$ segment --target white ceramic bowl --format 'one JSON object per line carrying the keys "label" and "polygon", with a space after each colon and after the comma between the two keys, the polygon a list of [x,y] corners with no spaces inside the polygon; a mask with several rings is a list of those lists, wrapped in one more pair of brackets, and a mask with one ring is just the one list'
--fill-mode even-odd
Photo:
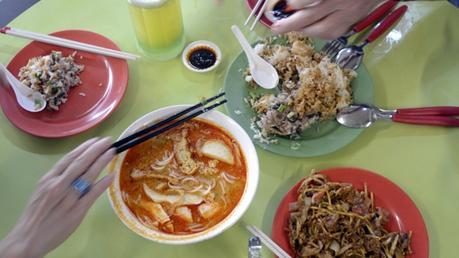
{"label": "white ceramic bowl", "polygon": [[[232,135],[238,142],[246,159],[247,173],[246,185],[242,196],[239,202],[231,213],[224,219],[214,226],[202,232],[186,235],[177,235],[167,234],[144,226],[129,209],[124,202],[121,195],[119,180],[121,166],[123,162],[126,152],[119,155],[114,159],[109,167],[110,173],[116,173],[114,181],[110,187],[108,192],[111,205],[117,215],[127,227],[139,235],[145,238],[156,242],[170,244],[187,244],[199,242],[214,237],[229,228],[237,222],[248,208],[253,198],[257,188],[259,175],[259,166],[257,154],[254,146],[250,138],[244,130],[233,120],[229,117],[217,111],[211,111],[198,117],[222,128],[228,133]],[[123,138],[133,133],[143,127],[187,108],[190,105],[177,105],[163,108],[152,112],[143,116],[128,127],[122,134],[119,139]]]}
{"label": "white ceramic bowl", "polygon": [[[202,73],[208,72],[214,70],[220,63],[222,58],[222,54],[220,49],[215,43],[208,41],[202,40],[198,40],[200,41],[195,41],[191,43],[186,47],[182,53],[182,61],[185,66],[190,70],[195,72]],[[207,47],[213,50],[215,50],[214,51],[216,55],[216,59],[215,63],[211,66],[205,69],[199,69],[195,67],[189,62],[188,57],[189,52],[200,46],[202,46]]]}

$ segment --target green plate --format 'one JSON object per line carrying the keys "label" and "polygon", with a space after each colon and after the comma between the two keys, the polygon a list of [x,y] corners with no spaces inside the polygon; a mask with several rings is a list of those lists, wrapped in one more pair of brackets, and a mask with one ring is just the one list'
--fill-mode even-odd
{"label": "green plate", "polygon": [[[229,68],[226,75],[224,87],[228,101],[226,107],[228,114],[242,126],[256,144],[262,148],[271,152],[285,156],[302,158],[307,157],[313,157],[331,153],[343,147],[355,140],[364,129],[352,129],[341,126],[334,120],[322,122],[304,131],[299,139],[294,140],[287,137],[272,137],[279,142],[269,144],[262,142],[258,139],[254,139],[255,131],[251,129],[251,120],[255,117],[255,113],[244,100],[251,92],[258,93],[274,91],[276,90],[254,89],[247,87],[247,83],[244,79],[242,72],[248,66],[248,62],[244,53],[241,52],[238,56],[232,63]],[[373,84],[370,76],[363,63],[357,71],[358,77],[352,81],[351,85],[353,90],[353,95],[354,103],[369,104],[373,104]],[[320,48],[322,44],[318,42],[315,47]]]}

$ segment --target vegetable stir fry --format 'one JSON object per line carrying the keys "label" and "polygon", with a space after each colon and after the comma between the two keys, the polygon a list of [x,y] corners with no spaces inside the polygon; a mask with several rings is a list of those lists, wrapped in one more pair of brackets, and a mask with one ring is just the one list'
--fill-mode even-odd
{"label": "vegetable stir fry", "polygon": [[411,238],[411,233],[397,232],[389,232],[384,228],[388,220],[388,213],[383,209],[374,205],[373,194],[368,192],[367,187],[362,191],[358,191],[350,184],[345,183],[329,182],[325,175],[313,172],[310,176],[305,179],[298,190],[299,195],[297,201],[289,205],[290,215],[288,226],[288,234],[291,247],[299,257],[394,257],[399,258],[411,254],[410,244]]}

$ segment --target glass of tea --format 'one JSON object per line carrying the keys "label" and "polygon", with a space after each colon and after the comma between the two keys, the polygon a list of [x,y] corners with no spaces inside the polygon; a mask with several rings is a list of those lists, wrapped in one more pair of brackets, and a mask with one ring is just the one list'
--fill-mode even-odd
{"label": "glass of tea", "polygon": [[182,19],[180,0],[128,0],[129,8],[139,48],[147,58],[158,60],[167,60],[176,57],[183,49],[185,42],[185,37]]}

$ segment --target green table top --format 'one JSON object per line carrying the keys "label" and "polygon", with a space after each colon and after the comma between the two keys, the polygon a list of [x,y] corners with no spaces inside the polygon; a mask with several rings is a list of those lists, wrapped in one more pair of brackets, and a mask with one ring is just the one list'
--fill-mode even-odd
{"label": "green table top", "polygon": [[[459,241],[459,222],[455,218],[459,212],[459,158],[459,130],[385,123],[381,122],[368,129],[352,144],[332,154],[316,158],[300,159],[281,157],[257,148],[260,161],[261,174],[258,190],[253,203],[240,222],[216,238],[201,243],[184,246],[160,245],[144,239],[128,230],[114,214],[105,195],[96,202],[79,228],[64,244],[51,253],[50,257],[245,257],[249,234],[244,228],[245,223],[259,226],[268,234],[276,207],[286,191],[312,168],[320,169],[341,166],[360,167],[375,171],[395,182],[409,194],[421,211],[427,225],[430,241],[430,257],[457,257],[456,245]],[[222,48],[224,61],[215,72],[208,74],[195,74],[185,69],[179,58],[165,62],[152,62],[142,61],[129,63],[130,76],[128,90],[123,102],[111,117],[97,127],[77,136],[56,140],[42,139],[27,135],[11,125],[4,115],[0,115],[0,201],[1,207],[0,238],[9,231],[21,213],[37,181],[62,155],[87,138],[98,136],[111,136],[115,138],[131,123],[143,114],[167,105],[196,102],[201,96],[210,96],[222,87],[226,68],[241,49],[228,28],[232,24],[241,25],[248,13],[242,0],[227,0],[217,6],[213,0],[185,0],[182,4],[188,42],[203,39],[214,41]],[[410,10],[393,33],[367,48],[366,63],[373,78],[377,105],[390,108],[441,105],[459,105],[459,47],[459,11],[445,1],[408,3]],[[130,21],[125,0],[82,0],[78,1],[42,0],[11,23],[12,27],[44,33],[67,29],[85,29],[100,33],[112,39],[125,51],[136,52],[134,35]],[[7,36],[0,36],[0,61],[6,64],[27,41]],[[270,32],[259,25],[257,30],[249,36],[252,41]],[[265,249],[264,256],[272,256]]]}

